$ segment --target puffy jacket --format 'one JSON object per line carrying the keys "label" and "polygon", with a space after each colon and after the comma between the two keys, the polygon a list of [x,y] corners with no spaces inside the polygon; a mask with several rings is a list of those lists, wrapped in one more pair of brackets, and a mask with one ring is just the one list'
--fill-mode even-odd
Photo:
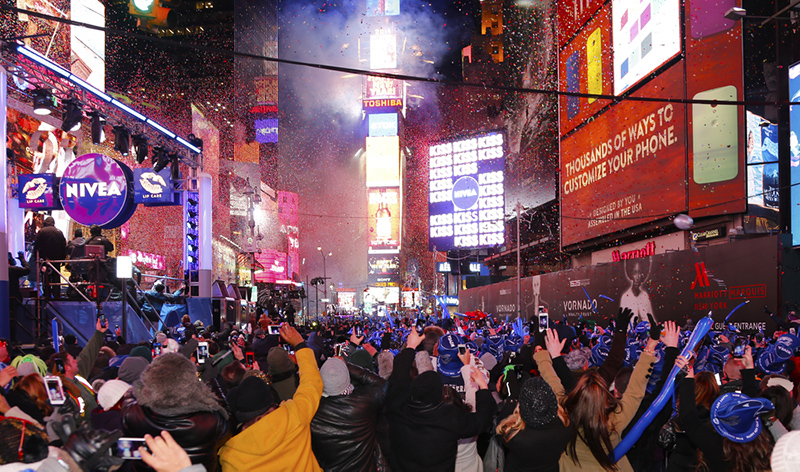
{"label": "puffy jacket", "polygon": [[[231,437],[231,430],[228,420],[219,412],[210,412],[202,411],[173,415],[165,415],[159,414],[139,404],[134,396],[129,391],[123,400],[122,413],[124,435],[132,437],[142,437],[146,434],[159,435],[162,430],[167,430],[180,445],[186,450],[193,464],[203,464],[209,472],[219,470],[217,456],[218,449]],[[133,466],[134,470],[151,470],[139,461],[131,461]]]}
{"label": "puffy jacket", "polygon": [[312,449],[320,465],[326,472],[345,471],[365,471],[386,470],[386,465],[378,441],[378,419],[385,402],[387,381],[366,369],[348,363],[347,365],[354,390],[350,395],[323,397],[311,423]]}

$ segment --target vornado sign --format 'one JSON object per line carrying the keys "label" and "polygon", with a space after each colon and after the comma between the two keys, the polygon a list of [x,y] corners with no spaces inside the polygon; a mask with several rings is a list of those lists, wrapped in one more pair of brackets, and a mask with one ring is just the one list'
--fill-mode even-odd
{"label": "vornado sign", "polygon": [[132,217],[135,207],[131,183],[134,174],[126,165],[102,154],[87,154],[77,158],[67,166],[59,184],[59,195],[64,209],[70,217],[79,223],[87,226],[96,224],[104,228],[116,228]]}

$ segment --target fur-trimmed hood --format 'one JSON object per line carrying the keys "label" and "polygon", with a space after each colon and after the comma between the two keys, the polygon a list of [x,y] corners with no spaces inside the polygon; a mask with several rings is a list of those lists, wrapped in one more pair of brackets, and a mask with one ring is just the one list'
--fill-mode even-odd
{"label": "fur-trimmed hood", "polygon": [[183,355],[175,353],[168,353],[157,357],[152,363],[141,375],[141,379],[133,384],[133,391],[139,404],[152,410],[159,414],[170,416],[175,416],[203,411],[210,412],[219,412],[227,419],[227,413],[209,387],[200,381],[197,375],[196,366]]}

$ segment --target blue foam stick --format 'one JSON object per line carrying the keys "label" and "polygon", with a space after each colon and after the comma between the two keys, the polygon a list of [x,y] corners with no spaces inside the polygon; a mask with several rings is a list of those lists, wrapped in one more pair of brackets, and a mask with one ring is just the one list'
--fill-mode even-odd
{"label": "blue foam stick", "polygon": [[[676,364],[669,373],[666,381],[660,393],[650,406],[640,418],[630,431],[620,442],[613,451],[612,460],[616,463],[628,452],[633,445],[641,436],[644,431],[663,408],[672,396],[675,384],[676,377],[680,369]],[[711,328],[713,321],[709,312],[709,316],[705,317],[698,322],[693,332],[681,353],[685,358],[688,353],[694,349]]]}
{"label": "blue foam stick", "polygon": [[581,287],[590,303],[590,306],[592,306],[594,313],[597,313],[597,310],[593,302],[593,301],[586,290],[583,286]]}
{"label": "blue foam stick", "polygon": [[446,318],[451,318],[451,316],[445,300],[444,297],[438,296],[435,297],[435,298],[443,310],[443,319]]}
{"label": "blue foam stick", "polygon": [[747,300],[738,305],[729,313],[725,319],[725,321],[726,325],[728,321],[732,314],[740,308],[751,301]]}
{"label": "blue foam stick", "polygon": [[608,296],[602,294],[598,296],[605,299],[606,299],[612,302],[616,301],[615,300]]}
{"label": "blue foam stick", "polygon": [[59,352],[60,348],[59,337],[59,327],[58,320],[55,318],[52,319],[51,328],[52,332],[53,346],[56,352]]}

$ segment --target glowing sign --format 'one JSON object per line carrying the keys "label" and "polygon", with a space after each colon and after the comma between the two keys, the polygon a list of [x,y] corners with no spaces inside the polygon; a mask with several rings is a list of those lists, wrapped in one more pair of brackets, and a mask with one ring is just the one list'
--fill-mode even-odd
{"label": "glowing sign", "polygon": [[429,245],[437,250],[461,248],[489,247],[504,244],[504,214],[505,200],[504,177],[505,160],[503,134],[498,132],[478,134],[470,138],[433,145],[429,149],[429,217]]}
{"label": "glowing sign", "polygon": [[269,282],[274,283],[279,280],[283,280],[287,279],[287,254],[285,253],[270,249],[264,249],[259,253],[254,254],[257,262],[263,266],[265,270],[256,273],[255,278],[257,282]]}
{"label": "glowing sign", "polygon": [[379,69],[393,69],[397,67],[397,51],[396,36],[393,34],[378,34],[370,36],[370,69],[374,70]]}
{"label": "glowing sign", "polygon": [[370,229],[369,246],[370,250],[398,249],[400,244],[401,200],[399,187],[393,188],[369,188],[367,210]]}
{"label": "glowing sign", "polygon": [[398,136],[398,121],[396,113],[377,113],[368,115],[368,134],[370,137],[393,136]]}
{"label": "glowing sign", "polygon": [[278,119],[271,118],[269,119],[257,119],[254,121],[255,133],[255,141],[259,143],[274,143],[278,142]]}
{"label": "glowing sign", "polygon": [[[790,108],[790,172],[791,191],[790,195],[791,211],[791,224],[793,243],[794,247],[800,245],[800,184],[800,141],[800,111],[800,107],[793,104]],[[789,95],[792,101],[800,101],[800,63],[792,65],[789,69]]]}
{"label": "glowing sign", "polygon": [[399,98],[393,98],[391,99],[370,99],[362,101],[362,107],[367,110],[371,109],[390,108],[399,108],[403,106],[403,101]]}
{"label": "glowing sign", "polygon": [[368,282],[372,284],[380,282],[392,282],[397,280],[399,276],[399,268],[400,266],[399,255],[370,255],[368,258]]}
{"label": "glowing sign", "polygon": [[366,0],[366,5],[367,9],[366,16],[388,16],[399,15],[400,11],[400,7],[399,6],[400,0]]}
{"label": "glowing sign", "polygon": [[24,208],[44,210],[47,209],[61,209],[60,202],[55,191],[54,174],[21,174],[18,178],[19,207]]}
{"label": "glowing sign", "polygon": [[679,0],[642,1],[638,0],[613,0],[612,10],[614,69],[614,94],[621,94],[681,52],[681,13]]}
{"label": "glowing sign", "polygon": [[399,98],[402,96],[401,81],[394,79],[382,77],[366,76],[366,88],[365,99]]}
{"label": "glowing sign", "polygon": [[366,137],[366,183],[367,187],[399,187],[400,181],[399,136],[386,136],[384,137]]}
{"label": "glowing sign", "polygon": [[126,165],[102,154],[85,154],[72,161],[65,170],[60,182],[59,194],[63,208],[69,216],[79,223],[88,226],[95,224],[107,229],[118,227],[132,216],[136,206],[133,199],[131,182],[134,174]]}

